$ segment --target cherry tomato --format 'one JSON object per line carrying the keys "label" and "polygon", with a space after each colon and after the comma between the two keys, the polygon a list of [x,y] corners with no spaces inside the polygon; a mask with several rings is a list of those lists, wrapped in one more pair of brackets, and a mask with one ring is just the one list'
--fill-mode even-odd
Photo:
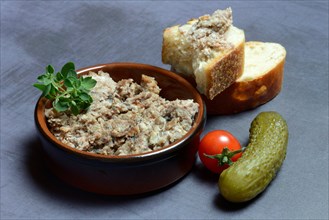
{"label": "cherry tomato", "polygon": [[200,143],[198,152],[200,159],[206,168],[215,173],[221,173],[224,169],[228,168],[231,164],[241,157],[242,153],[241,146],[239,142],[232,134],[227,131],[223,130],[215,130],[206,134],[202,139]]}

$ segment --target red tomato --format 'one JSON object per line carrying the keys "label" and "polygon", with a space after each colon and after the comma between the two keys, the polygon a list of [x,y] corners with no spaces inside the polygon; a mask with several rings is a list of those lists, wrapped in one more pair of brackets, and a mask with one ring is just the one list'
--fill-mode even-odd
{"label": "red tomato", "polygon": [[198,152],[200,159],[206,168],[215,173],[221,173],[224,169],[228,168],[231,164],[241,157],[242,153],[241,146],[239,142],[232,134],[227,131],[221,130],[214,130],[205,135],[202,139],[200,143]]}

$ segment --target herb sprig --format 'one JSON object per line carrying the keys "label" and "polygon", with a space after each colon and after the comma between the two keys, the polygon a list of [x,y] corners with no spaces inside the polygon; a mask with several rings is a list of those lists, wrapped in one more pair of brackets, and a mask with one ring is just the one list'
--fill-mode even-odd
{"label": "herb sprig", "polygon": [[52,105],[56,111],[61,112],[69,110],[75,115],[77,115],[88,108],[91,104],[93,100],[89,94],[91,89],[96,85],[96,80],[92,79],[92,77],[78,77],[78,76],[75,70],[75,66],[73,62],[68,62],[62,67],[61,71],[55,74],[55,70],[53,66],[49,65],[46,68],[46,73],[38,76],[38,83],[32,85],[42,91],[42,96],[52,101]]}

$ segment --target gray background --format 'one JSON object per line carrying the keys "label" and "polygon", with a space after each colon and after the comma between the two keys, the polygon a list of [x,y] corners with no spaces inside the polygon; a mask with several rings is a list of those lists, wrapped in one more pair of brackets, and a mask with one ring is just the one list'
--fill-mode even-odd
{"label": "gray background", "polygon": [[[35,218],[46,219],[96,219],[101,218],[130,219],[308,219],[328,219],[328,1],[235,1],[229,2],[207,1],[70,1],[1,1],[1,219]],[[247,40],[277,42],[285,46],[287,53],[284,82],[282,91],[274,100],[254,110],[235,115],[209,117],[204,133],[214,129],[224,129],[230,131],[245,145],[248,140],[248,131],[251,120],[261,111],[274,110],[280,112],[287,120],[290,131],[290,136],[287,157],[277,177],[262,195],[251,202],[244,204],[229,204],[220,197],[216,185],[217,177],[206,172],[198,159],[190,174],[174,185],[159,192],[150,195],[125,198],[100,196],[83,192],[67,186],[54,177],[43,164],[42,153],[34,125],[33,112],[35,103],[40,93],[31,86],[43,71],[46,65],[51,64],[58,68],[71,59],[80,68],[95,64],[122,61],[146,63],[169,69],[170,67],[161,63],[162,30],[166,27],[185,22],[190,18],[232,6],[235,26],[244,29]]]}

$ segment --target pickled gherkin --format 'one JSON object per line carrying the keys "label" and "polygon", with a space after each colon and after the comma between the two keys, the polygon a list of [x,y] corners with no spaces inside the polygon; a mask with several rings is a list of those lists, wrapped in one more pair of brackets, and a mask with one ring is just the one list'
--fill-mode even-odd
{"label": "pickled gherkin", "polygon": [[282,164],[286,156],[286,153],[288,141],[288,127],[286,121],[279,113],[271,111],[272,112],[263,112],[257,115],[255,119],[252,121],[250,129],[249,142],[241,158],[230,167],[222,172],[219,178],[218,185],[221,195],[226,199],[232,202],[244,202],[252,199],[265,190],[266,188],[276,175]]}

